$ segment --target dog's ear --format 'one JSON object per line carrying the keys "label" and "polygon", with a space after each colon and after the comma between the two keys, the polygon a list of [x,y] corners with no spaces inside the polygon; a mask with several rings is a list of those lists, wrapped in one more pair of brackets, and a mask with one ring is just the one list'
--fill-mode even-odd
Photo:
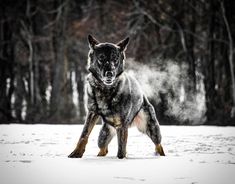
{"label": "dog's ear", "polygon": [[129,42],[129,37],[126,38],[122,40],[116,44],[120,49],[121,51],[125,51]]}
{"label": "dog's ear", "polygon": [[88,42],[91,49],[94,49],[95,45],[99,44],[99,41],[94,38],[93,36],[89,35],[88,36]]}

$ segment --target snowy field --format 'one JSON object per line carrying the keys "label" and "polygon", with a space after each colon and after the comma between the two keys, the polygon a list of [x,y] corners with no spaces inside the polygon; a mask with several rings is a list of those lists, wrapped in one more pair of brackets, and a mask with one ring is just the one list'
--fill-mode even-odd
{"label": "snowy field", "polygon": [[98,152],[97,141],[100,125],[96,126],[91,135],[83,158],[79,159],[71,159],[66,157],[74,148],[82,130],[82,125],[0,125],[0,184],[92,184],[96,183],[109,184],[120,184],[118,183],[135,184],[165,184],[195,184],[199,183],[208,184],[235,184],[235,127],[181,126],[162,126],[163,141],[166,157],[154,156],[154,146],[148,137],[142,134],[135,128],[129,129],[129,133],[127,150],[128,154],[126,159],[120,160],[116,158],[117,146],[117,140],[115,137],[109,147],[109,152],[107,156],[102,158],[96,156]]}

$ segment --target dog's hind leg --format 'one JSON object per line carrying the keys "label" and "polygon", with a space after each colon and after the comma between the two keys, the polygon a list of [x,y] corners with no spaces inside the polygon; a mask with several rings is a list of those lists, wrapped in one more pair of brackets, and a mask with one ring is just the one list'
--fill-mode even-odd
{"label": "dog's hind leg", "polygon": [[153,107],[150,103],[146,97],[144,97],[144,101],[142,109],[143,111],[144,118],[143,119],[142,117],[143,121],[147,121],[145,122],[141,122],[144,123],[145,128],[143,129],[142,127],[142,132],[147,134],[151,139],[155,145],[155,151],[161,155],[161,156],[165,156],[165,154],[162,146],[161,145],[161,137],[160,126],[156,117],[155,111]]}
{"label": "dog's hind leg", "polygon": [[116,133],[116,129],[113,127],[105,123],[104,123],[100,131],[98,141],[98,146],[100,149],[100,150],[97,156],[105,156],[108,152],[108,144],[109,144]]}

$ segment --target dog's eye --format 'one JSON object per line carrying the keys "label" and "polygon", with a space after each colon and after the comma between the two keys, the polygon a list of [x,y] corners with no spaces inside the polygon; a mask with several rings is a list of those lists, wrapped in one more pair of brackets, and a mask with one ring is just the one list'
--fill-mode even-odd
{"label": "dog's eye", "polygon": [[112,52],[111,57],[113,62],[114,61],[116,63],[118,63],[119,59],[118,61],[119,58],[117,54],[113,54]]}
{"label": "dog's eye", "polygon": [[104,54],[100,54],[99,56],[98,54],[98,60],[102,61],[105,60],[105,55]]}
{"label": "dog's eye", "polygon": [[99,54],[97,57],[98,63],[101,64],[104,62],[106,58],[104,54]]}
{"label": "dog's eye", "polygon": [[113,63],[118,64],[119,60],[117,59],[113,61],[115,62]]}

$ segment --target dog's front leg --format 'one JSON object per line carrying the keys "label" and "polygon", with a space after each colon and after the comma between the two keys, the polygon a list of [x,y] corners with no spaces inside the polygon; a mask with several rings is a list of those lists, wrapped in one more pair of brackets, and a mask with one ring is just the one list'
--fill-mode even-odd
{"label": "dog's front leg", "polygon": [[126,155],[126,147],[127,143],[128,131],[128,127],[119,127],[121,128],[117,128],[117,132],[118,144],[118,150],[117,157],[120,159],[124,158]]}
{"label": "dog's front leg", "polygon": [[88,141],[88,138],[93,128],[97,121],[98,121],[99,117],[98,115],[92,112],[89,112],[85,123],[84,126],[82,133],[75,149],[68,157],[73,158],[80,158],[82,157],[84,152],[85,152],[85,148]]}

